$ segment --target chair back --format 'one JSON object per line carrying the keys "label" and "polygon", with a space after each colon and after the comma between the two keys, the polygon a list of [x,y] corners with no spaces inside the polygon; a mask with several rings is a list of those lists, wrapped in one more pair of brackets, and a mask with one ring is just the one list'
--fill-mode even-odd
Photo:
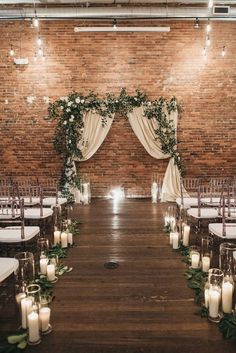
{"label": "chair back", "polygon": [[0,223],[7,224],[11,226],[16,226],[14,225],[19,224],[21,228],[21,239],[25,239],[24,228],[24,199],[20,199],[20,200],[13,199],[13,200],[4,201],[0,201]]}

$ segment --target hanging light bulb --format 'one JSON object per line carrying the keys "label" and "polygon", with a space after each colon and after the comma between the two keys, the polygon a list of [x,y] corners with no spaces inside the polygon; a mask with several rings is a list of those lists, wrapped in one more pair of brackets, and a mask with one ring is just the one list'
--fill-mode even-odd
{"label": "hanging light bulb", "polygon": [[206,45],[209,47],[211,43],[210,37],[209,34],[206,38]]}
{"label": "hanging light bulb", "polygon": [[43,55],[43,50],[44,49],[40,48],[38,50],[38,55],[42,57]]}
{"label": "hanging light bulb", "polygon": [[223,58],[224,56],[225,58],[225,52],[226,54],[225,50],[225,46],[223,46],[221,54]]}
{"label": "hanging light bulb", "polygon": [[211,9],[212,8],[214,3],[213,4],[213,0],[209,0],[208,7]]}
{"label": "hanging light bulb", "polygon": [[194,22],[194,27],[195,29],[199,29],[200,25],[199,20],[197,17]]}
{"label": "hanging light bulb", "polygon": [[42,40],[40,36],[37,38],[37,45],[40,46],[42,45]]}
{"label": "hanging light bulb", "polygon": [[34,28],[38,28],[39,26],[39,21],[37,16],[35,13],[35,16],[32,20],[32,24]]}
{"label": "hanging light bulb", "polygon": [[206,31],[208,34],[211,30],[211,25],[209,20],[208,18],[208,22],[206,27]]}
{"label": "hanging light bulb", "polygon": [[117,28],[117,22],[115,18],[113,21],[113,29],[116,30]]}
{"label": "hanging light bulb", "polygon": [[11,44],[11,47],[9,51],[9,55],[12,56],[16,55],[15,54],[14,50]]}

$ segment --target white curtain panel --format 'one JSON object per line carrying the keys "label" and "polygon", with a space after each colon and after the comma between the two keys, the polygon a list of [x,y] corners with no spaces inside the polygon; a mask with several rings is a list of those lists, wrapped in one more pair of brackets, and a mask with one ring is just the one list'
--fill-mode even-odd
{"label": "white curtain panel", "polygon": [[[156,138],[155,131],[158,126],[158,122],[154,119],[148,119],[144,114],[144,110],[142,106],[138,108],[134,108],[133,112],[129,113],[128,116],[130,124],[135,134],[145,149],[153,158],[160,159],[170,158],[170,156],[163,153],[160,147],[160,143]],[[161,200],[164,202],[167,201],[175,201],[177,196],[178,198],[181,194],[180,183],[180,174],[178,169],[174,162],[173,158],[171,158],[168,165],[163,181]],[[178,115],[177,111],[170,113],[168,118],[173,120],[176,128],[177,124]]]}
{"label": "white curtain panel", "polygon": [[97,151],[105,139],[111,127],[114,117],[114,113],[112,118],[107,117],[105,126],[102,123],[102,117],[99,115],[90,111],[85,113],[83,117],[84,127],[83,133],[82,137],[77,146],[81,151],[83,158],[79,161],[85,161],[92,157]]}

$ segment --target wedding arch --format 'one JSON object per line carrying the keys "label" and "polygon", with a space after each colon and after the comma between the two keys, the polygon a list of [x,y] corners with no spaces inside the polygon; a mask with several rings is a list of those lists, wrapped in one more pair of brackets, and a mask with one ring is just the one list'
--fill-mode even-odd
{"label": "wedding arch", "polygon": [[86,96],[80,93],[74,92],[70,93],[67,97],[62,97],[54,102],[49,104],[48,115],[46,119],[57,122],[55,130],[54,141],[54,145],[57,152],[63,156],[64,164],[60,183],[62,192],[69,199],[73,198],[73,190],[77,185],[79,178],[79,171],[76,170],[75,161],[85,161],[93,156],[103,142],[112,124],[116,112],[118,112],[124,115],[128,120],[134,132],[148,153],[153,157],[157,159],[170,158],[164,178],[161,197],[162,201],[174,201],[176,197],[180,195],[180,177],[182,173],[182,165],[180,156],[177,149],[177,129],[178,115],[180,111],[180,107],[177,101],[174,97],[168,100],[161,97],[151,101],[143,92],[137,90],[135,96],[128,95],[125,89],[122,89],[118,97],[108,93],[104,98],[100,98],[95,93],[91,92]]}

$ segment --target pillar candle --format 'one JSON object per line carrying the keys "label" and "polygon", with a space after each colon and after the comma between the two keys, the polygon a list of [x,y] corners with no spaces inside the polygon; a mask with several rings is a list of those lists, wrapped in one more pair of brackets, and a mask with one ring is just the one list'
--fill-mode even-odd
{"label": "pillar candle", "polygon": [[26,296],[26,293],[23,292],[21,293],[16,294],[15,298],[18,305],[20,305],[22,298],[23,300]]}
{"label": "pillar candle", "polygon": [[191,266],[193,269],[197,269],[199,267],[200,255],[199,253],[193,253],[191,256]]}
{"label": "pillar candle", "polygon": [[170,245],[174,244],[173,243],[173,234],[175,233],[171,232],[169,233],[169,237]]}
{"label": "pillar candle", "polygon": [[209,306],[209,289],[205,289],[204,294],[204,303],[206,308],[210,307]]}
{"label": "pillar candle", "polygon": [[61,247],[63,248],[67,248],[68,245],[67,234],[68,233],[64,232],[61,234]]}
{"label": "pillar candle", "polygon": [[39,316],[40,328],[42,332],[44,332],[48,330],[49,325],[50,321],[50,317],[51,309],[47,307],[43,307],[39,309]]}
{"label": "pillar candle", "polygon": [[209,289],[209,313],[210,317],[215,318],[217,318],[219,314],[220,296],[220,292],[217,290],[213,289]]}
{"label": "pillar candle", "polygon": [[49,281],[54,281],[55,279],[55,266],[54,264],[51,264],[47,265],[47,277]]}
{"label": "pillar candle", "polygon": [[170,220],[171,230],[174,231],[176,226],[176,219],[173,217],[171,217]]}
{"label": "pillar candle", "polygon": [[164,219],[164,225],[167,226],[170,222],[170,217],[169,216],[165,216]]}
{"label": "pillar candle", "polygon": [[173,249],[178,249],[179,247],[179,233],[177,232],[173,233],[171,234],[173,234],[172,237],[172,241]]}
{"label": "pillar candle", "polygon": [[154,182],[153,181],[151,190],[152,198],[152,202],[154,203],[158,202],[157,201],[158,187],[156,182]]}
{"label": "pillar candle", "polygon": [[202,271],[204,272],[208,272],[210,268],[210,257],[208,256],[203,256],[202,259]]}
{"label": "pillar candle", "polygon": [[183,226],[183,245],[185,246],[189,246],[189,240],[190,230],[190,226],[185,224]]}
{"label": "pillar candle", "polygon": [[223,283],[222,288],[222,308],[223,312],[227,314],[231,314],[232,313],[233,305],[233,284],[228,281],[227,281]]}
{"label": "pillar candle", "polygon": [[30,342],[34,343],[40,340],[39,327],[39,316],[36,312],[32,311],[28,316],[28,325],[29,329],[28,334],[29,335],[28,337]]}
{"label": "pillar candle", "polygon": [[67,236],[68,244],[73,245],[73,234],[71,233],[67,233]]}
{"label": "pillar candle", "polygon": [[32,303],[31,299],[26,297],[21,300],[21,325],[23,329],[26,329],[27,327],[27,317],[30,312],[31,312],[32,308]]}
{"label": "pillar candle", "polygon": [[55,231],[54,232],[54,245],[61,243],[60,242],[60,240],[61,232],[57,230]]}
{"label": "pillar candle", "polygon": [[45,275],[47,274],[47,270],[48,258],[41,258],[40,261],[40,270],[41,274]]}
{"label": "pillar candle", "polygon": [[71,219],[68,219],[67,222],[68,225],[71,225]]}
{"label": "pillar candle", "polygon": [[89,202],[88,186],[88,183],[84,183],[83,186],[83,200],[84,204],[88,204]]}

